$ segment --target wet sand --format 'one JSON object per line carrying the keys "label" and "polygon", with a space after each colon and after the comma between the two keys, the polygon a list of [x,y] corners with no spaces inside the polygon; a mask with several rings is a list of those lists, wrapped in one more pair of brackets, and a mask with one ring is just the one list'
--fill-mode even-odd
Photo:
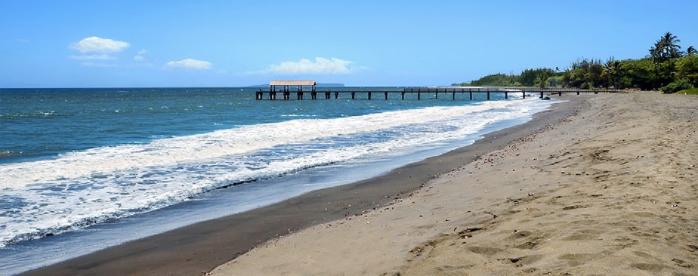
{"label": "wet sand", "polygon": [[541,115],[542,120],[495,135],[469,148],[482,148],[493,142],[498,144],[471,163],[466,157],[452,164],[448,157],[469,155],[468,148],[424,162],[459,168],[428,181],[424,187],[377,210],[314,226],[265,243],[212,271],[213,275],[590,275],[696,275],[698,270],[698,157],[698,97],[652,93],[633,93],[617,95],[566,96],[573,103],[557,106],[555,110],[567,110],[572,116],[555,116],[554,112]]}
{"label": "wet sand", "polygon": [[59,263],[24,273],[30,275],[198,275],[206,273],[219,266],[261,244],[315,225],[351,218],[373,210],[378,210],[397,200],[410,197],[413,192],[421,188],[430,180],[464,166],[488,153],[502,148],[521,137],[537,132],[567,117],[576,111],[582,98],[571,98],[570,102],[558,104],[551,110],[537,114],[536,119],[524,124],[492,133],[472,145],[396,169],[384,175],[356,183],[311,192],[276,204],[242,213],[195,224],[153,236],[133,241]]}

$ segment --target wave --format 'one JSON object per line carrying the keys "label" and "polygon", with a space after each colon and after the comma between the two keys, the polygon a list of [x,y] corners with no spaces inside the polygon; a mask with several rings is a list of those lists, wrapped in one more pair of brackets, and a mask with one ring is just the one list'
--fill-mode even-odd
{"label": "wave", "polygon": [[0,159],[14,157],[23,155],[22,154],[22,152],[13,151],[7,150],[0,150]]}
{"label": "wave", "polygon": [[14,120],[18,119],[39,118],[46,118],[62,116],[54,111],[35,111],[33,112],[26,112],[10,113],[0,114],[0,120]]}
{"label": "wave", "polygon": [[5,164],[0,164],[0,179],[4,196],[0,198],[0,247],[12,243],[77,229],[178,203],[204,192],[238,183],[282,175],[314,167],[400,151],[425,145],[445,143],[478,133],[490,124],[505,120],[525,118],[550,106],[550,101],[518,100],[486,102],[466,106],[432,107],[329,119],[298,119],[275,123],[244,126],[202,134],[160,139],[144,144],[103,147],[64,154],[54,159]]}

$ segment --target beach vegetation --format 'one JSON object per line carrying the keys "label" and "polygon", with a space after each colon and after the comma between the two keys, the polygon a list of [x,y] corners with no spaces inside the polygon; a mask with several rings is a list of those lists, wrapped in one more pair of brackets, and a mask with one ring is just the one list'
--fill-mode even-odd
{"label": "beach vegetation", "polygon": [[534,69],[527,69],[523,70],[519,76],[518,75],[519,83],[523,86],[546,85],[547,79],[552,76],[555,75],[556,71],[552,69],[548,68],[538,68]]}
{"label": "beach vegetation", "polygon": [[582,59],[572,64],[570,69],[563,73],[563,79],[562,77],[563,84],[568,86],[586,89],[603,86],[603,64],[601,60],[587,59]]}
{"label": "beach vegetation", "polygon": [[684,79],[680,79],[670,83],[660,89],[662,92],[667,93],[672,93],[693,88],[693,87],[688,81]]}
{"label": "beach vegetation", "polygon": [[518,81],[518,75],[512,75],[499,73],[497,74],[493,74],[485,76],[477,80],[467,83],[459,83],[453,85],[460,86],[465,86],[469,85],[476,86],[518,86],[522,85]]}
{"label": "beach vegetation", "polygon": [[687,81],[695,87],[698,87],[698,55],[694,54],[690,54],[683,57],[677,60],[676,65],[676,79],[683,79]]}
{"label": "beach vegetation", "polygon": [[541,86],[545,87],[550,86],[556,86],[560,85],[561,72],[550,68],[537,68],[533,69],[527,69],[518,74],[508,74],[498,73],[484,76],[471,82],[457,83],[452,84],[455,86],[522,86],[526,87]]}
{"label": "beach vegetation", "polygon": [[687,49],[687,55],[695,55],[697,53],[696,49],[692,46],[689,46]]}
{"label": "beach vegetation", "polygon": [[691,88],[689,89],[681,90],[675,93],[679,94],[694,95],[698,95],[698,88]]}
{"label": "beach vegetation", "polygon": [[698,55],[694,46],[689,46],[686,52],[682,52],[679,38],[670,32],[666,32],[649,48],[647,56],[640,58],[619,60],[612,58],[606,60],[582,58],[572,63],[569,68],[563,70],[546,68],[536,68],[526,69],[517,74],[492,74],[470,82],[454,84],[458,85],[495,86],[517,86],[546,88],[547,87],[563,87],[589,89],[599,88],[654,90],[659,90],[665,93],[673,93],[687,89],[698,87]]}
{"label": "beach vegetation", "polygon": [[679,45],[680,41],[677,36],[671,33],[672,32],[667,32],[658,40],[655,43],[649,50],[650,55],[655,62],[659,63],[673,59],[681,57],[681,46]]}

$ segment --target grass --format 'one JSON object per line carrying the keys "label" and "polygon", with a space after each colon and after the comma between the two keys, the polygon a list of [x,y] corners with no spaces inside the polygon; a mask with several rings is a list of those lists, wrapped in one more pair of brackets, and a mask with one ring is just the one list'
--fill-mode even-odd
{"label": "grass", "polygon": [[694,95],[698,95],[698,88],[689,88],[691,89],[686,89],[676,92],[676,94],[681,94]]}

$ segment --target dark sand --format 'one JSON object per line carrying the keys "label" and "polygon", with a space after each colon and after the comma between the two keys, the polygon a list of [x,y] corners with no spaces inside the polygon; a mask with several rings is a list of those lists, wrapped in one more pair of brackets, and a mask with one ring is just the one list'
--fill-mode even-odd
{"label": "dark sand", "polygon": [[461,167],[492,151],[502,148],[513,141],[538,131],[569,116],[576,111],[584,99],[571,97],[569,102],[557,104],[550,110],[537,114],[534,119],[527,123],[492,133],[471,145],[434,157],[399,168],[381,176],[351,184],[314,191],[279,203],[245,212],[195,224],[153,236],[129,242],[59,263],[23,273],[27,275],[188,275],[204,274],[216,267],[231,260],[264,242],[314,225],[339,219],[388,204],[396,198],[400,198],[419,188],[431,179]]}

